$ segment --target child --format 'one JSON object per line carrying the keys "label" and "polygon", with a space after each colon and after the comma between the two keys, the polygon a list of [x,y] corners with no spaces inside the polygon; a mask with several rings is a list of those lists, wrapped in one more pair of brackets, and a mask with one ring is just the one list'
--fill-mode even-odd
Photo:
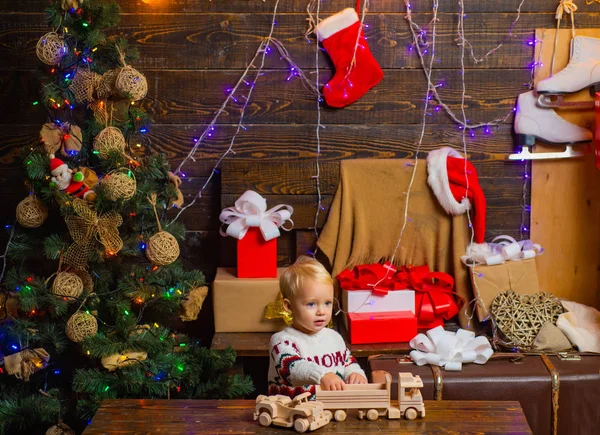
{"label": "child", "polygon": [[284,270],[280,277],[280,287],[283,297],[283,307],[294,316],[292,325],[273,335],[270,342],[269,395],[282,394],[292,398],[304,392],[315,394],[314,384],[320,384],[324,390],[343,390],[345,384],[368,383],[365,374],[347,348],[341,336],[335,330],[326,327],[331,320],[333,305],[333,279],[320,262],[302,255],[293,265]]}

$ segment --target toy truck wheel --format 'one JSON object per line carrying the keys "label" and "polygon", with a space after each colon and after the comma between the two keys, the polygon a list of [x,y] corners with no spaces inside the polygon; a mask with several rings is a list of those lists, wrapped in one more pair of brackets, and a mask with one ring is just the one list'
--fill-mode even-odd
{"label": "toy truck wheel", "polygon": [[266,427],[270,426],[272,422],[272,418],[268,412],[262,412],[259,416],[258,421],[259,419],[259,423],[263,426]]}
{"label": "toy truck wheel", "polygon": [[299,418],[294,421],[294,429],[299,433],[303,433],[307,431],[309,427],[309,423],[307,419],[303,418]]}
{"label": "toy truck wheel", "polygon": [[325,410],[324,413],[325,416],[328,421],[331,421],[333,418],[333,413],[331,411],[327,410]]}
{"label": "toy truck wheel", "polygon": [[366,416],[369,421],[375,421],[378,419],[379,415],[378,411],[374,409],[370,409],[369,411],[368,409]]}
{"label": "toy truck wheel", "polygon": [[417,410],[414,408],[407,408],[405,412],[405,418],[408,420],[413,420],[417,418],[418,414]]}
{"label": "toy truck wheel", "polygon": [[336,410],[334,414],[334,419],[338,422],[342,422],[346,420],[347,416],[346,412],[343,410]]}

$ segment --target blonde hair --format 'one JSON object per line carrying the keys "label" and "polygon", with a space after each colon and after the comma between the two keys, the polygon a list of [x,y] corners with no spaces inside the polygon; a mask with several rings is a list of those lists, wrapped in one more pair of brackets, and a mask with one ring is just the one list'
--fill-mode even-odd
{"label": "blonde hair", "polygon": [[330,274],[320,262],[308,256],[299,256],[295,263],[288,267],[281,273],[279,281],[280,285],[280,290],[283,297],[288,299],[294,297],[297,293],[304,285],[305,281],[309,279],[319,283],[333,285],[333,280]]}

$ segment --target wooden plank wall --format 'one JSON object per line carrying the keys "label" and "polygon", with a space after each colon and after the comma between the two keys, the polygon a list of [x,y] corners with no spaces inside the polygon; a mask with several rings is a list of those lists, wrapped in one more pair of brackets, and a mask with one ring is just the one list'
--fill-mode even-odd
{"label": "wooden plank wall", "polygon": [[[148,134],[155,149],[166,152],[175,166],[184,157],[224,100],[226,89],[234,85],[254,53],[261,38],[268,34],[275,0],[147,0],[122,0],[123,22],[109,34],[127,37],[139,50],[141,58],[134,66],[147,75],[150,91],[142,106],[154,116],[155,125]],[[297,78],[287,82],[288,71],[286,63],[273,54],[267,56],[267,69],[255,89],[244,123],[248,130],[239,135],[234,147],[236,154],[226,159],[221,172],[195,205],[181,217],[190,231],[184,255],[189,264],[203,269],[209,278],[213,276],[217,265],[233,264],[233,241],[218,236],[218,215],[222,205],[230,205],[245,189],[253,189],[266,196],[270,204],[287,203],[295,206],[296,231],[281,236],[279,263],[286,264],[309,249],[314,240],[311,231],[316,204],[314,179],[316,150],[315,132],[316,112],[314,99]],[[339,160],[355,158],[413,158],[420,127],[427,85],[416,54],[410,52],[411,35],[405,19],[404,2],[397,0],[373,0],[367,17],[369,45],[386,74],[384,80],[358,102],[342,110],[322,109],[321,184],[325,207],[318,224],[322,225],[337,182]],[[465,32],[478,58],[504,40],[504,46],[482,63],[465,59],[466,115],[473,122],[489,121],[511,112],[518,94],[527,90],[534,50],[527,42],[533,40],[535,28],[555,27],[556,0],[525,0],[511,38],[506,37],[521,0],[486,1],[466,0]],[[36,141],[45,114],[30,103],[37,98],[35,42],[48,30],[43,16],[44,0],[23,0],[0,4],[0,156],[3,208],[2,221],[12,220],[16,203],[26,194],[25,190],[5,188],[20,177],[17,159],[19,147]],[[477,167],[488,202],[488,238],[504,233],[518,237],[522,220],[523,164],[504,161],[513,150],[512,117],[486,135],[481,128],[466,139],[470,158]],[[461,94],[460,48],[456,45],[457,2],[440,2],[434,80],[444,85],[439,90],[446,104],[459,114]],[[305,39],[307,0],[281,0],[274,36],[284,43],[292,58],[314,80],[315,41]],[[228,148],[242,105],[233,105],[221,116],[214,135],[199,148],[195,163],[187,165],[184,189],[188,201],[205,182],[216,160]],[[462,148],[462,133],[445,113],[430,111],[421,156],[442,145]],[[581,27],[599,27],[600,5],[580,3],[575,22]],[[413,2],[413,19],[423,26],[431,20],[431,2]],[[354,0],[326,0],[321,3],[321,17],[354,5]],[[331,65],[325,53],[320,53],[321,83],[331,77]]]}

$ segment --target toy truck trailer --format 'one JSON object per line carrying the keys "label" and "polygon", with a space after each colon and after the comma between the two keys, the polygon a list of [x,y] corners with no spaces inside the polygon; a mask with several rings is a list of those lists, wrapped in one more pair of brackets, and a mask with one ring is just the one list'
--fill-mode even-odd
{"label": "toy truck trailer", "polygon": [[399,373],[398,390],[398,402],[391,403],[391,375],[384,371],[374,371],[372,375],[373,383],[367,384],[346,384],[344,390],[338,391],[324,391],[317,385],[316,390],[316,400],[323,403],[324,409],[333,411],[333,419],[339,422],[346,419],[348,409],[357,409],[359,419],[366,418],[371,421],[377,420],[381,416],[386,416],[390,419],[398,419],[403,417],[410,420],[420,417],[425,417],[425,410],[420,390],[423,386],[421,378],[410,373]]}

